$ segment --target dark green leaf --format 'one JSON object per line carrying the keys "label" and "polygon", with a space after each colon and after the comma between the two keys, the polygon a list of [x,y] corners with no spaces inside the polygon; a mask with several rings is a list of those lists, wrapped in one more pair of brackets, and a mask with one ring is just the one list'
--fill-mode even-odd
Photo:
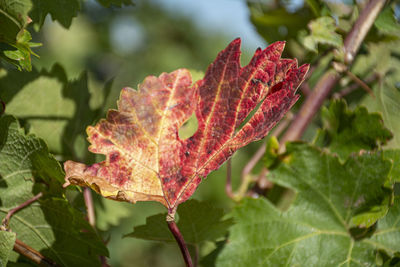
{"label": "dark green leaf", "polygon": [[321,113],[323,125],[323,129],[320,130],[315,141],[318,146],[324,147],[328,147],[330,151],[338,154],[343,159],[347,158],[352,153],[357,153],[361,150],[373,150],[378,148],[392,138],[392,134],[383,124],[383,120],[380,114],[376,113],[369,113],[365,107],[359,106],[353,111],[349,110],[345,101],[343,100],[337,100],[332,102],[328,108],[323,107]]}
{"label": "dark green leaf", "polygon": [[134,5],[133,1],[131,0],[97,0],[100,4],[106,7],[110,7],[112,5],[119,7],[122,7],[122,5]]}
{"label": "dark green leaf", "polygon": [[[366,153],[362,155],[349,157],[345,163],[341,163],[337,158],[316,148],[303,144],[287,144],[287,156],[279,166],[271,172],[268,178],[274,182],[293,189],[298,193],[296,199],[288,211],[284,212],[280,211],[264,198],[254,199],[245,199],[233,212],[235,224],[231,229],[228,242],[217,260],[217,266],[361,266],[374,266],[377,248],[382,249],[389,255],[400,250],[399,228],[392,227],[399,224],[400,220],[390,225],[394,240],[388,240],[390,235],[386,235],[383,239],[375,242],[365,234],[356,240],[349,232],[353,228],[352,219],[355,215],[361,214],[375,204],[380,203],[390,193],[383,189],[383,185],[387,179],[391,163],[383,158],[380,153]],[[378,222],[377,229],[383,232],[389,227]],[[368,233],[371,228],[356,228]],[[366,218],[365,224],[370,223],[371,218]],[[397,219],[399,215],[396,207]]]}
{"label": "dark green leaf", "polygon": [[81,7],[81,0],[32,0],[33,4],[33,8],[30,13],[30,17],[31,17],[36,28],[39,29],[41,28],[44,22],[47,15],[50,14],[52,18],[52,20],[57,21],[65,28],[69,28],[72,22],[72,19],[77,16],[78,12]]}
{"label": "dark green leaf", "polygon": [[0,267],[6,267],[7,265],[8,259],[10,254],[13,249],[14,244],[16,239],[16,234],[12,232],[4,231],[0,230]]}
{"label": "dark green leaf", "polygon": [[4,217],[9,210],[21,204],[40,192],[44,194],[42,198],[16,213],[11,219],[9,228],[17,234],[19,239],[52,260],[63,266],[100,266],[99,255],[107,255],[107,250],[102,242],[93,229],[85,219],[82,213],[72,208],[64,196],[62,186],[64,174],[60,165],[48,151],[47,147],[43,141],[31,135],[25,135],[23,131],[19,126],[15,118],[3,115],[0,119],[0,173],[0,219]]}
{"label": "dark green leaf", "polygon": [[[223,219],[224,213],[222,209],[213,207],[210,203],[202,202],[195,200],[190,200],[181,204],[178,209],[179,219],[177,225],[185,240],[188,244],[197,245],[204,241],[214,241],[226,234],[228,229],[233,223],[232,219]],[[175,240],[168,228],[166,221],[167,213],[150,216],[146,220],[146,225],[138,226],[134,228],[134,232],[125,236],[151,240],[169,242],[175,242]]]}

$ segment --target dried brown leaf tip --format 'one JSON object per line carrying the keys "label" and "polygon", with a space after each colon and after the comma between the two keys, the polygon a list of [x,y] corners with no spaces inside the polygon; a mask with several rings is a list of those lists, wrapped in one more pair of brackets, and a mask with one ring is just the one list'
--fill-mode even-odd
{"label": "dried brown leaf tip", "polygon": [[[210,172],[217,169],[238,149],[253,141],[263,138],[300,97],[295,93],[308,70],[308,64],[298,67],[296,59],[281,59],[281,54],[284,48],[284,42],[273,43],[264,50],[258,49],[249,64],[244,67],[240,67],[240,39],[236,39],[220,52],[215,60],[208,68],[204,78],[192,85],[191,76],[187,69],[179,69],[171,73],[162,73],[159,77],[151,76],[147,77],[137,91],[127,87],[122,90],[118,104],[118,110],[109,110],[107,118],[99,121],[94,127],[87,127],[90,152],[107,155],[105,161],[89,166],[71,161],[65,162],[66,179],[67,183],[84,186],[89,186],[105,197],[134,203],[138,201],[159,201],[173,213],[178,205],[188,199],[192,195],[199,184]],[[189,118],[194,111],[198,121],[198,128],[193,136],[185,140],[179,139],[178,130]],[[249,118],[249,114],[257,107],[256,113]]]}

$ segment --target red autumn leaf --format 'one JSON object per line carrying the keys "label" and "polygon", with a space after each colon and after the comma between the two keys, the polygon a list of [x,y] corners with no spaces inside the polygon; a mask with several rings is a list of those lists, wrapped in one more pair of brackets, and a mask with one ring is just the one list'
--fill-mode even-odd
{"label": "red autumn leaf", "polygon": [[[134,203],[138,201],[158,201],[165,205],[173,216],[178,205],[186,200],[192,195],[199,184],[210,172],[217,169],[238,149],[253,141],[263,138],[291,107],[297,100],[296,90],[304,78],[309,66],[305,65],[298,67],[296,59],[280,59],[285,42],[275,42],[263,50],[258,49],[248,65],[240,68],[240,39],[236,39],[224,50],[220,52],[215,60],[209,67],[204,78],[193,85],[189,71],[184,69],[180,69],[168,74],[163,72],[159,77],[151,76],[146,78],[137,91],[130,88],[123,88],[118,104],[118,110],[108,110],[107,119],[103,119],[96,125],[87,127],[90,152],[107,155],[105,161],[89,166],[71,161],[65,162],[66,178],[67,183],[89,186],[105,197]],[[193,136],[185,140],[179,139],[178,130],[194,111],[198,121],[198,128]],[[259,108],[243,127],[238,128],[258,104]]]}

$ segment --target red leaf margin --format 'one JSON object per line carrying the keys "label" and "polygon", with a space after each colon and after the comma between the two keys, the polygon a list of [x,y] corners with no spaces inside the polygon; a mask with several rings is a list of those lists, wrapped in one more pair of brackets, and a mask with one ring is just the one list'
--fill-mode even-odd
{"label": "red leaf margin", "polygon": [[[169,74],[163,73],[159,78],[148,76],[137,92],[124,88],[119,101],[119,110],[110,110],[107,115],[107,121],[101,121],[94,127],[87,127],[92,152],[106,154],[106,161],[89,166],[69,161],[64,164],[67,184],[71,183],[91,187],[103,195],[114,199],[132,202],[147,200],[159,201],[169,209],[169,213],[173,214],[179,204],[187,200],[194,192],[201,181],[212,171],[217,169],[238,149],[253,141],[263,138],[295,103],[300,96],[295,94],[309,68],[308,64],[298,67],[296,59],[280,59],[285,45],[284,41],[273,43],[263,50],[258,49],[249,64],[244,67],[240,67],[240,39],[236,39],[220,52],[213,63],[208,68],[204,78],[190,87],[191,79],[187,70],[181,69]],[[131,119],[123,112],[136,112],[140,105],[150,105],[161,106],[162,115],[172,122],[166,129],[160,130],[166,140],[159,138],[156,144],[161,151],[156,158],[158,166],[157,178],[160,183],[162,192],[155,195],[136,192],[135,197],[127,197],[130,182],[134,179],[124,167],[124,161],[112,149],[96,148],[92,133],[96,128],[111,135],[112,130],[119,129],[114,125]],[[198,121],[198,128],[193,136],[185,140],[181,140],[178,134],[179,128],[194,110]],[[171,87],[171,83],[177,84],[178,88],[167,91],[181,101],[174,105],[166,105],[164,97],[157,99],[157,103],[153,104],[151,97],[158,97],[160,94],[153,90],[160,92]],[[239,130],[239,127],[258,105],[258,109]],[[111,145],[108,139],[102,139],[102,145],[106,147]],[[107,194],[102,193],[102,187],[111,188]],[[140,135],[132,138],[140,138],[145,141]],[[154,116],[147,112],[143,112],[149,116]],[[129,110],[123,110],[127,105]],[[156,185],[154,179],[150,182]],[[102,174],[98,175],[101,169]]]}

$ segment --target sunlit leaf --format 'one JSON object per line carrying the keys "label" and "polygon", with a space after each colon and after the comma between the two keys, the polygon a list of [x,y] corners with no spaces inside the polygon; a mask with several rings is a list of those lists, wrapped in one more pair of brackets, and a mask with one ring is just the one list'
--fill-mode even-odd
{"label": "sunlit leaf", "polygon": [[[164,73],[157,77],[151,76],[146,78],[137,91],[130,88],[123,88],[118,105],[118,110],[109,110],[106,120],[102,120],[95,126],[86,128],[92,145],[88,148],[92,152],[106,155],[106,160],[91,166],[69,161],[65,165],[67,183],[89,186],[104,196],[109,198],[131,202],[152,200],[162,202],[173,215],[178,205],[191,196],[203,178],[216,169],[238,149],[255,140],[263,138],[297,100],[296,90],[302,81],[308,69],[308,64],[298,68],[296,60],[280,58],[284,46],[284,42],[277,42],[262,50],[257,50],[249,65],[240,68],[240,40],[237,39],[221,52],[207,70],[204,78],[193,85],[189,71],[181,69],[168,74]],[[192,137],[185,140],[179,139],[178,130],[195,111],[199,127]],[[237,129],[250,113],[259,104],[259,108],[242,128]]]}

